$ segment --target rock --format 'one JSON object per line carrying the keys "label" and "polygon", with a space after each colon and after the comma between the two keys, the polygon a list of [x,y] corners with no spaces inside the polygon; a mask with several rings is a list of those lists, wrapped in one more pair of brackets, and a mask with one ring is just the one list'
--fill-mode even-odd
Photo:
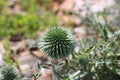
{"label": "rock", "polygon": [[60,24],[69,24],[73,27],[75,27],[81,24],[81,19],[80,21],[79,17],[68,15],[60,15],[58,16],[62,19],[61,20]]}
{"label": "rock", "polygon": [[79,9],[85,11],[86,11],[85,5],[86,3],[91,5],[90,8],[91,11],[93,12],[97,12],[102,11],[107,7],[111,6],[115,4],[115,1],[113,0],[85,0],[87,1],[81,0],[75,0],[75,4],[74,9],[75,11],[79,11]]}
{"label": "rock", "polygon": [[4,54],[5,52],[4,46],[2,41],[1,43],[0,41],[0,54]]}
{"label": "rock", "polygon": [[2,54],[0,54],[0,66],[6,65],[5,64],[5,62],[4,62]]}
{"label": "rock", "polygon": [[65,0],[60,6],[60,10],[65,11],[71,11],[72,10],[74,6],[75,0]]}
{"label": "rock", "polygon": [[56,2],[54,2],[53,5],[53,9],[55,12],[59,10],[59,4]]}
{"label": "rock", "polygon": [[[20,55],[17,59],[18,63],[20,64],[20,68],[25,78],[30,78],[30,77],[32,73],[32,71],[36,71],[37,69],[37,65],[39,61],[40,60],[31,55],[27,53],[24,54]],[[26,80],[30,80],[32,79],[28,79]]]}
{"label": "rock", "polygon": [[40,70],[41,75],[38,80],[51,80],[52,76],[52,70],[50,69],[41,68],[41,72]]}
{"label": "rock", "polygon": [[25,47],[26,49],[26,45],[25,41],[21,40],[23,41],[15,42],[10,42],[10,50],[11,50],[16,53],[20,53],[20,52],[24,51]]}
{"label": "rock", "polygon": [[36,65],[39,61],[39,59],[38,59],[33,56],[29,54],[28,55],[22,56],[21,55],[18,59],[17,57],[17,61],[21,64],[27,64],[32,67]]}
{"label": "rock", "polygon": [[44,63],[49,60],[48,59],[47,55],[46,55],[40,50],[35,50],[37,51],[32,51],[31,54],[40,59],[42,63]]}
{"label": "rock", "polygon": [[75,46],[75,52],[78,53],[80,49],[80,46]]}
{"label": "rock", "polygon": [[26,50],[22,52],[17,56],[21,57],[24,57],[30,55],[30,51],[26,49]]}
{"label": "rock", "polygon": [[31,74],[30,70],[31,72],[30,67],[28,64],[23,64],[19,66],[21,71],[23,75],[28,76],[32,75]]}
{"label": "rock", "polygon": [[3,47],[3,42],[0,42],[0,66],[2,66],[6,63],[5,62],[3,59],[3,55],[5,52],[4,45]]}
{"label": "rock", "polygon": [[75,0],[74,11],[78,12],[80,8],[80,10],[86,9],[84,8],[84,4],[85,4],[83,0]]}
{"label": "rock", "polygon": [[79,26],[81,27],[76,27],[73,31],[74,34],[77,40],[81,40],[86,37],[87,34],[86,29],[84,26]]}
{"label": "rock", "polygon": [[28,39],[24,42],[26,42],[27,48],[31,51],[37,50],[38,47],[37,42],[36,40],[32,39]]}

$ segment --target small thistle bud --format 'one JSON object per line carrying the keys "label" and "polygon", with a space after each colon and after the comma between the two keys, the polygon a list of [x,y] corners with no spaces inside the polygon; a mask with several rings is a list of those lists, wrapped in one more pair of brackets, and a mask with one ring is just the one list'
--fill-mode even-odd
{"label": "small thistle bud", "polygon": [[41,49],[42,47],[43,52],[47,54],[49,56],[54,59],[63,58],[67,56],[72,53],[73,53],[74,49],[74,40],[71,33],[69,31],[62,27],[54,27],[52,28],[45,33],[42,38],[39,44],[40,44]]}
{"label": "small thistle bud", "polygon": [[1,69],[0,67],[0,80],[13,80],[17,79],[17,78],[19,74],[19,72],[17,68],[13,66],[7,65],[5,67],[4,65]]}

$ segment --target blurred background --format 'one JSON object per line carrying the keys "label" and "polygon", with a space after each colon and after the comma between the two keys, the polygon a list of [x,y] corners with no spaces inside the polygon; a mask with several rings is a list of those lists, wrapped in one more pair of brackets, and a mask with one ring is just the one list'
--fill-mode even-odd
{"label": "blurred background", "polygon": [[[114,0],[0,0],[0,37],[1,39],[8,36],[15,35],[24,36],[24,38],[33,38],[38,37],[41,32],[51,27],[56,26],[63,26],[73,29],[76,27],[78,27],[85,26],[85,25],[82,19],[85,18],[88,13],[91,14],[93,14],[88,11],[88,9],[92,12],[94,13],[99,12],[105,12],[105,8],[109,8],[114,5],[116,6],[116,1]],[[111,7],[111,11],[113,10],[113,13],[114,11]],[[109,12],[108,14],[110,14]],[[119,0],[118,1],[119,3]],[[107,10],[106,11],[107,13]]]}
{"label": "blurred background", "polygon": [[[1,66],[7,63],[12,64],[14,64],[19,67],[22,73],[25,77],[30,78],[27,80],[30,80],[32,71],[36,71],[36,65],[39,60],[44,61],[42,62],[47,61],[47,56],[46,56],[41,52],[43,51],[38,50],[35,43],[40,36],[48,29],[55,26],[62,26],[70,30],[74,35],[77,41],[81,40],[88,37],[95,37],[96,40],[100,40],[102,37],[99,30],[98,26],[94,24],[96,20],[106,25],[107,27],[108,32],[112,34],[113,33],[120,28],[120,0],[0,0],[0,66]],[[76,51],[78,51],[78,48],[76,48]],[[46,79],[44,78],[44,80],[48,80]],[[97,15],[97,20],[96,18]],[[43,79],[38,79],[41,80]]]}

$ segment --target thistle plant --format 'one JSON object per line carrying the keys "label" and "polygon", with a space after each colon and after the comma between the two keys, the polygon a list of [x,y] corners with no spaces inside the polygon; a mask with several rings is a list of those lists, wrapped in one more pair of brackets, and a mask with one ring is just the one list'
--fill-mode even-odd
{"label": "thistle plant", "polygon": [[72,54],[74,50],[74,40],[71,33],[69,31],[62,27],[54,27],[52,28],[46,32],[42,38],[42,40],[40,42],[41,47],[43,51],[44,52],[49,56],[54,59],[59,59],[64,58],[70,54]]}
{"label": "thistle plant", "polygon": [[61,80],[64,76],[60,74],[61,69],[60,71],[59,66],[60,65],[56,65],[53,61],[53,60],[60,59],[67,60],[66,57],[73,53],[75,45],[74,44],[75,42],[73,37],[71,33],[71,32],[66,29],[62,27],[54,27],[50,29],[43,35],[43,36],[39,42],[38,45],[39,43],[40,47],[44,53],[48,55],[50,58],[51,56],[51,66],[53,70],[52,80]]}
{"label": "thistle plant", "polygon": [[5,67],[4,65],[1,69],[0,67],[0,80],[16,80],[18,78],[19,74],[19,72],[17,68],[13,66],[7,65]]}

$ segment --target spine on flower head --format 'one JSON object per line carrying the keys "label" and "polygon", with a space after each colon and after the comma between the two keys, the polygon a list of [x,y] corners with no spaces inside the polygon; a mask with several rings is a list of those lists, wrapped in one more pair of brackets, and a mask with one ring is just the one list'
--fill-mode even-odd
{"label": "spine on flower head", "polygon": [[54,59],[63,58],[69,55],[70,54],[72,54],[74,50],[74,39],[71,33],[71,32],[66,29],[62,27],[54,27],[50,29],[49,29],[43,36],[39,43],[41,48],[42,48],[43,52],[47,54],[49,56]]}

